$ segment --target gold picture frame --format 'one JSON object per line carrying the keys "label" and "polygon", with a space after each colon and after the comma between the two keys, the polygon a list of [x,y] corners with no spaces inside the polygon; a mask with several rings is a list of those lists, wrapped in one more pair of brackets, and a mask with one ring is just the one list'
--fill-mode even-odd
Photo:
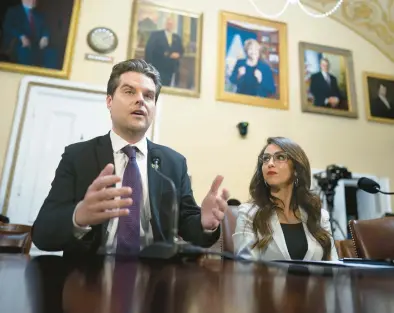
{"label": "gold picture frame", "polygon": [[[162,92],[168,94],[200,98],[202,37],[203,14],[181,10],[163,6],[150,2],[143,2],[136,0],[133,5],[132,21],[128,51],[129,58],[141,58],[152,64],[160,73],[163,85]],[[170,32],[165,31],[170,28]],[[167,36],[168,32],[172,35]]]}
{"label": "gold picture frame", "polygon": [[351,118],[358,118],[357,100],[356,97],[353,60],[352,52],[349,50],[310,43],[299,42],[299,59],[300,73],[301,91],[302,111],[322,114],[339,116]]}
{"label": "gold picture frame", "polygon": [[219,43],[217,77],[218,76],[216,100],[277,109],[288,110],[288,74],[287,41],[287,27],[285,23],[224,11],[220,11],[219,16]]}
{"label": "gold picture frame", "polygon": [[365,97],[365,105],[367,120],[372,121],[383,123],[394,124],[394,76],[390,75],[383,74],[370,72],[363,72],[363,85]]}
{"label": "gold picture frame", "polygon": [[[73,0],[71,3],[67,0],[62,0],[51,2],[47,1],[45,6],[40,6],[39,2],[37,8],[32,8],[31,12],[33,23],[29,24],[28,13],[21,4],[7,8],[4,17],[0,22],[2,25],[2,43],[0,47],[0,70],[43,76],[59,78],[68,78],[71,70],[71,64],[78,20],[80,10],[81,0]],[[53,13],[54,9],[62,14],[59,18],[53,18]],[[22,33],[27,33],[15,37],[15,32]],[[21,22],[17,25],[11,21],[16,20]],[[33,32],[39,33],[34,40]],[[24,40],[20,39],[22,35],[24,36]],[[46,16],[51,16],[50,20]],[[56,36],[52,35],[56,31]],[[18,27],[17,31],[13,28]]]}

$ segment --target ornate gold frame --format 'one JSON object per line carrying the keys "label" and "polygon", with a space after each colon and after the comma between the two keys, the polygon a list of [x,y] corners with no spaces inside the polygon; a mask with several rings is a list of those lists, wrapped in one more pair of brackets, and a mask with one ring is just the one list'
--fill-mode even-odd
{"label": "ornate gold frame", "polygon": [[60,78],[68,78],[70,74],[71,68],[71,63],[73,54],[76,32],[77,27],[78,23],[78,19],[80,10],[81,0],[72,0],[74,1],[68,34],[67,42],[65,51],[64,56],[63,65],[61,70],[51,69],[33,66],[27,66],[13,63],[5,62],[0,62],[0,70],[2,70],[42,76],[46,76]]}
{"label": "ornate gold frame", "polygon": [[394,124],[394,119],[390,119],[378,117],[373,117],[371,114],[369,98],[370,99],[368,84],[368,77],[379,79],[389,80],[394,82],[394,76],[389,75],[370,72],[363,72],[363,80],[364,98],[367,120],[372,121],[383,123],[392,124]]}
{"label": "ornate gold frame", "polygon": [[[217,83],[216,100],[225,101],[256,106],[286,110],[288,110],[288,82],[287,31],[287,25],[284,23],[255,17],[247,15],[238,14],[225,11],[221,11],[219,14],[219,47],[218,52]],[[279,33],[279,74],[280,72],[279,79],[280,99],[273,99],[244,95],[227,92],[225,90],[225,79],[224,75],[225,71],[225,66],[226,50],[225,52],[227,29],[227,22],[231,20],[237,20],[249,23],[278,29]]]}
{"label": "ornate gold frame", "polygon": [[[356,97],[353,61],[352,51],[328,46],[327,46],[303,42],[299,42],[299,57],[301,93],[302,111],[330,115],[341,116],[351,118],[358,118],[357,99]],[[348,104],[349,110],[345,111],[332,108],[327,108],[317,107],[307,102],[307,91],[304,82],[305,74],[304,61],[305,63],[304,52],[306,50],[314,50],[323,53],[336,54],[345,58],[346,66],[346,80],[348,95]]]}
{"label": "ornate gold frame", "polygon": [[197,18],[198,22],[197,31],[197,51],[195,57],[195,67],[196,69],[194,78],[196,87],[194,90],[190,90],[181,88],[176,88],[165,86],[162,87],[162,93],[168,94],[185,96],[198,98],[200,97],[201,79],[201,70],[202,48],[202,38],[203,18],[203,14],[180,10],[168,7],[162,6],[152,2],[145,2],[141,3],[137,0],[135,0],[132,7],[132,20],[130,28],[131,29],[130,34],[127,54],[129,58],[134,58],[137,45],[138,35],[138,12],[140,7],[152,7],[158,10],[167,12],[183,16]]}

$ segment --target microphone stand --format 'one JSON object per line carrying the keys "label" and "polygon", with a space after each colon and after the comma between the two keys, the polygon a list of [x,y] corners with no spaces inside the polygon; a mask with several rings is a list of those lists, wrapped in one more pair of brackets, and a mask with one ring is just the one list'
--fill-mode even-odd
{"label": "microphone stand", "polygon": [[[166,240],[163,235],[163,241],[153,243],[147,246],[140,251],[139,256],[140,258],[157,259],[171,259],[175,257],[179,252],[180,245],[176,243],[177,239],[178,231],[178,224],[179,208],[178,204],[176,188],[174,182],[169,178],[158,170],[160,161],[159,158],[153,160],[152,166],[156,173],[169,183],[171,187],[173,195],[171,207],[172,221],[170,236],[171,237]],[[159,217],[157,217],[157,224],[161,223]]]}
{"label": "microphone stand", "polygon": [[330,188],[326,190],[323,190],[324,193],[326,198],[327,208],[330,217],[332,234],[334,237],[334,232],[336,231],[336,227],[334,226],[337,226],[341,233],[345,240],[346,238],[346,236],[344,232],[338,222],[334,217],[333,219],[334,202],[335,190],[334,190]]}

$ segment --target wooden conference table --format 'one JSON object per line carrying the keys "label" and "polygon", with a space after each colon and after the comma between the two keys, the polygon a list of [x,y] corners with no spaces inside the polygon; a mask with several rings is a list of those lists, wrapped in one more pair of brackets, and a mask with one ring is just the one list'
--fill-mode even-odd
{"label": "wooden conference table", "polygon": [[208,259],[176,263],[119,261],[115,262],[112,257],[78,260],[67,260],[58,256],[45,256],[31,257],[20,255],[0,254],[0,313],[55,313],[59,312],[76,313],[138,312],[161,313],[205,313],[292,312],[344,312],[348,313],[365,312],[382,313],[394,311],[394,269],[376,270],[324,266],[275,263],[259,264]]}

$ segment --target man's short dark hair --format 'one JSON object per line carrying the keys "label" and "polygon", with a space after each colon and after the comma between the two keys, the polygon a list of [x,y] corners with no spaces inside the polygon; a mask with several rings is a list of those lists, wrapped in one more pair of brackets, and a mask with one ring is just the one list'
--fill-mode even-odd
{"label": "man's short dark hair", "polygon": [[107,86],[107,95],[113,96],[116,90],[119,85],[119,81],[120,77],[123,73],[130,72],[135,72],[143,74],[152,79],[156,87],[156,92],[155,103],[159,96],[162,85],[160,75],[156,68],[142,59],[131,59],[119,63],[114,66],[111,73]]}

